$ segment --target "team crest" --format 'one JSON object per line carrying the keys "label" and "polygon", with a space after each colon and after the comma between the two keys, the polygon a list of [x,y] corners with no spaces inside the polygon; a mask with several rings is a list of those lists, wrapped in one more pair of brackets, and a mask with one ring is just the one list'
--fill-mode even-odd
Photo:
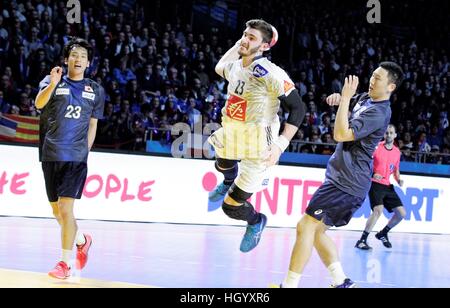
{"label": "team crest", "polygon": [[94,91],[92,88],[92,87],[86,85],[84,91],[93,93]]}

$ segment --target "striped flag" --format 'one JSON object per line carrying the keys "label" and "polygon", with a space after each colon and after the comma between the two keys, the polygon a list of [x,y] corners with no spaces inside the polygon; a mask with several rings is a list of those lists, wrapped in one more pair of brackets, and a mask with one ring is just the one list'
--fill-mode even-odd
{"label": "striped flag", "polygon": [[39,117],[34,117],[22,116],[7,114],[0,114],[0,140],[7,141],[11,141],[25,143],[39,143]]}

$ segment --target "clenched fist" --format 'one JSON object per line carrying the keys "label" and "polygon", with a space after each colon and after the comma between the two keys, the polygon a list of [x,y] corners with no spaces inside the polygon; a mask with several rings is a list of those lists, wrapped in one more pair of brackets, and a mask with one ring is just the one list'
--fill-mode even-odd
{"label": "clenched fist", "polygon": [[341,98],[341,95],[339,93],[335,93],[327,97],[326,101],[328,105],[333,106],[339,106]]}
{"label": "clenched fist", "polygon": [[61,67],[57,66],[53,68],[50,73],[50,81],[52,85],[56,86],[60,81],[62,76],[63,70]]}

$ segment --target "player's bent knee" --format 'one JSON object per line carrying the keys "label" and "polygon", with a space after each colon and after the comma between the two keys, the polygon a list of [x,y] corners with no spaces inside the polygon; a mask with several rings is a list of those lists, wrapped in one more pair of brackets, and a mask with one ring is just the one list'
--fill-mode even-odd
{"label": "player's bent knee", "polygon": [[59,217],[59,210],[58,203],[56,202],[50,202],[50,206],[51,205],[54,217]]}
{"label": "player's bent knee", "polygon": [[254,212],[254,208],[251,204],[247,202],[242,205],[238,206],[229,205],[224,201],[222,205],[222,209],[227,216],[233,219],[247,221],[248,217]]}
{"label": "player's bent knee", "polygon": [[305,214],[297,224],[297,232],[298,234],[305,231],[310,230],[316,229],[318,227],[321,222],[314,218],[315,217],[310,216],[307,214]]}
{"label": "player's bent knee", "polygon": [[404,208],[403,207],[399,207],[397,212],[400,218],[403,219],[406,217],[406,212]]}
{"label": "player's bent knee", "polygon": [[298,222],[296,227],[297,233],[301,232],[301,231],[303,227],[306,223],[306,218],[307,214],[305,214]]}
{"label": "player's bent knee", "polygon": [[248,217],[254,213],[254,208],[249,202],[245,201],[250,198],[252,194],[244,191],[234,184],[230,188],[229,192],[222,205],[222,209],[227,216],[233,219],[242,220],[247,221]]}
{"label": "player's bent knee", "polygon": [[225,203],[229,205],[235,206],[239,206],[243,204],[243,202],[239,202],[237,201],[232,198],[227,194],[224,199],[224,203]]}
{"label": "player's bent knee", "polygon": [[59,210],[55,209],[53,209],[53,216],[58,219],[62,218],[60,217],[60,213]]}
{"label": "player's bent knee", "polygon": [[237,168],[237,166],[238,162],[235,160],[230,160],[219,158],[216,159],[215,168],[220,172],[224,171],[222,170],[227,170]]}
{"label": "player's bent knee", "polygon": [[58,214],[59,212],[59,217],[64,220],[71,219],[74,217],[73,208],[68,206],[64,206],[64,203],[60,203],[59,205]]}
{"label": "player's bent knee", "polygon": [[374,215],[377,215],[375,216],[380,217],[382,215],[383,211],[383,206],[378,206],[374,207],[373,211]]}
{"label": "player's bent knee", "polygon": [[[236,202],[238,204],[244,204],[252,195],[252,193],[247,192],[241,189],[235,184],[233,184],[230,188],[227,197],[231,198],[232,200],[229,201],[234,202],[232,201]],[[229,200],[228,198],[224,201]]]}

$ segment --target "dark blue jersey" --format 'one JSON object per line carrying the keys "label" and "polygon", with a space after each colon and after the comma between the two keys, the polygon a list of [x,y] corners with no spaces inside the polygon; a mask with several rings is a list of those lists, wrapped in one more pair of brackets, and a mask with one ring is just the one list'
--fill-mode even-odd
{"label": "dark blue jersey", "polygon": [[390,120],[391,114],[390,104],[389,100],[377,102],[373,102],[368,95],[365,93],[355,97],[352,101],[356,101],[349,120],[349,127],[354,131],[355,140],[350,142],[342,142],[338,144],[334,153],[328,163],[326,174],[326,180],[330,181],[339,189],[351,195],[364,198],[370,189],[373,163],[373,154],[378,144],[384,135]]}
{"label": "dark blue jersey", "polygon": [[[78,81],[72,80],[64,76],[53,92],[49,101],[42,111],[40,123],[40,161],[63,161],[86,162],[88,155],[88,131],[91,118],[101,119],[103,116],[105,96],[104,90],[102,86],[90,79],[85,79]],[[50,82],[50,76],[46,76],[40,83],[41,90],[47,86]]]}

